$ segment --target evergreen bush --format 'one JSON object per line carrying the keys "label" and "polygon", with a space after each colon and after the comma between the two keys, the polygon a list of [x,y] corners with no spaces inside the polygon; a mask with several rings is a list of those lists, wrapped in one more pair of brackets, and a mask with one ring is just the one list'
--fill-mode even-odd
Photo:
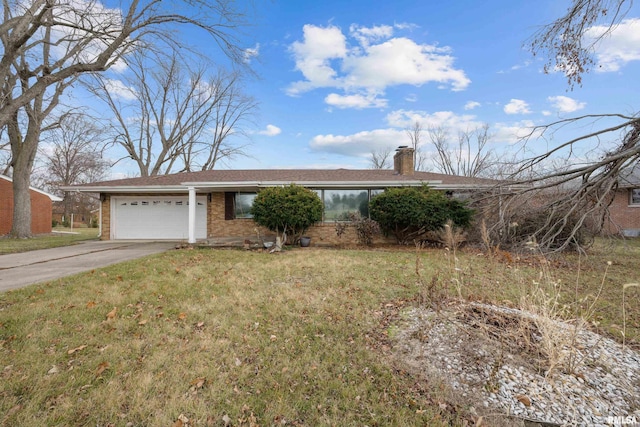
{"label": "evergreen bush", "polygon": [[437,230],[444,226],[447,220],[451,220],[455,226],[464,228],[469,226],[474,212],[467,207],[464,202],[449,198],[440,191],[434,190],[425,185],[421,187],[406,187],[388,188],[382,193],[374,197],[370,202],[369,211],[372,219],[376,220],[385,233],[392,233],[396,238],[399,244],[407,244],[415,240],[422,240],[427,232]]}
{"label": "evergreen bush", "polygon": [[294,184],[288,186],[265,188],[258,193],[251,209],[251,213],[255,222],[280,235],[286,234],[294,244],[298,242],[300,238],[311,225],[322,220],[323,204],[316,192]]}

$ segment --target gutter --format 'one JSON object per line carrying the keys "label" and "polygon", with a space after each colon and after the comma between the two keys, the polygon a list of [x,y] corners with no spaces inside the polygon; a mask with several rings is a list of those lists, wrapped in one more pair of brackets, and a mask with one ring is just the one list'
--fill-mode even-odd
{"label": "gutter", "polygon": [[434,189],[445,190],[467,190],[496,188],[496,184],[443,184],[442,180],[423,181],[419,180],[394,180],[390,181],[357,181],[347,182],[325,181],[242,181],[220,182],[185,182],[168,186],[163,185],[127,186],[75,186],[61,187],[62,190],[95,193],[188,193],[189,186],[201,191],[206,190],[222,190],[257,189],[295,184],[309,188],[326,188],[343,189],[366,188],[378,188],[427,185]]}
{"label": "gutter", "polygon": [[270,187],[285,186],[293,184],[311,188],[317,187],[328,188],[370,188],[396,186],[416,186],[426,184],[436,186],[442,183],[442,181],[365,181],[340,182],[332,181],[298,181],[291,180],[287,181],[252,181],[230,182],[185,182],[181,185],[196,187],[200,189],[233,188],[263,188]]}
{"label": "gutter", "polygon": [[96,193],[106,193],[113,192],[126,193],[143,192],[164,193],[187,192],[188,188],[181,185],[173,185],[171,186],[80,186],[72,186],[60,187],[61,190],[68,191]]}

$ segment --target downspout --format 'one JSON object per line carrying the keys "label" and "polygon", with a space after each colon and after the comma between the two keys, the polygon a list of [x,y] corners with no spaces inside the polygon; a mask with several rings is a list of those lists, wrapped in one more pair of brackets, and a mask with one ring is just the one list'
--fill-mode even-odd
{"label": "downspout", "polygon": [[98,227],[99,229],[98,236],[97,236],[100,240],[102,237],[102,226],[103,228],[102,221],[102,206],[103,202],[102,197],[103,199],[103,194],[100,194],[99,201],[99,216]]}

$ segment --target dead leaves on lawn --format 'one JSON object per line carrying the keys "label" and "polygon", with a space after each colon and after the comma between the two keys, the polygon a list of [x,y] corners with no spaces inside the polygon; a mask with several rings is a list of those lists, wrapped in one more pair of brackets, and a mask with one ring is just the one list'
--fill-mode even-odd
{"label": "dead leaves on lawn", "polygon": [[177,419],[172,426],[173,427],[181,427],[185,426],[189,424],[189,420],[184,414],[180,414]]}
{"label": "dead leaves on lawn", "polygon": [[81,346],[68,350],[67,354],[70,355],[74,354],[75,353],[85,349],[86,347],[87,349],[87,345],[81,345]]}
{"label": "dead leaves on lawn", "polygon": [[206,378],[204,377],[200,377],[191,381],[190,385],[191,385],[190,391],[192,392],[196,392],[204,386],[206,382]]}
{"label": "dead leaves on lawn", "polygon": [[110,320],[115,318],[117,314],[117,307],[114,307],[106,316],[107,320]]}
{"label": "dead leaves on lawn", "polygon": [[105,361],[100,363],[95,371],[95,375],[96,377],[100,377],[101,374],[110,367],[110,363]]}

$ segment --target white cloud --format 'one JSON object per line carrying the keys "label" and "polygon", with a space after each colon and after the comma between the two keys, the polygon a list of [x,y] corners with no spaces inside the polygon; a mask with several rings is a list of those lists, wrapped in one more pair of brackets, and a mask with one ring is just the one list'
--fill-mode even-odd
{"label": "white cloud", "polygon": [[394,28],[402,30],[413,30],[419,28],[419,25],[411,23],[401,22],[403,23],[394,23]]}
{"label": "white cloud", "polygon": [[310,143],[310,147],[312,150],[350,156],[361,157],[367,156],[373,151],[389,148],[393,148],[406,142],[407,137],[404,129],[375,129],[377,130],[359,132],[351,135],[318,135],[313,138]]}
{"label": "white cloud", "polygon": [[467,110],[471,110],[481,106],[481,103],[476,101],[469,101],[464,105],[464,109]]}
{"label": "white cloud", "polygon": [[278,127],[274,125],[270,124],[268,124],[265,130],[259,131],[258,134],[268,136],[275,136],[280,134],[282,130]]}
{"label": "white cloud", "polygon": [[[363,97],[373,94],[377,97],[382,96],[388,87],[407,84],[417,86],[434,82],[455,91],[463,90],[471,83],[463,70],[454,68],[454,57],[450,55],[450,48],[427,44],[419,44],[412,40],[404,37],[393,37],[393,27],[388,26],[362,27],[352,24],[349,35],[356,45],[350,47],[342,30],[334,26],[322,27],[306,24],[303,29],[303,40],[294,42],[290,47],[296,63],[296,69],[302,73],[305,79],[292,83],[287,89],[288,95],[295,96],[312,89],[329,87],[346,91],[344,96],[359,95]],[[335,96],[327,99],[336,100]]]}
{"label": "white cloud", "polygon": [[363,94],[345,95],[340,95],[335,93],[331,93],[325,98],[325,102],[329,105],[340,109],[351,108],[359,109],[368,108],[383,108],[387,106],[387,99],[378,98],[375,94],[361,95]]}
{"label": "white cloud", "polygon": [[539,131],[534,132],[534,123],[528,119],[513,123],[497,123],[491,128],[494,135],[492,139],[496,142],[505,142],[511,144],[515,143],[525,138],[530,137],[534,138],[540,135]]}
{"label": "white cloud", "polygon": [[556,110],[562,113],[569,113],[577,111],[582,109],[586,106],[586,102],[579,102],[569,97],[565,96],[551,96],[547,98],[547,99]]}
{"label": "white cloud", "polygon": [[370,27],[361,27],[356,24],[352,24],[349,29],[351,36],[359,41],[360,45],[365,47],[370,45],[371,43],[390,38],[393,34],[393,27],[385,25]]}
{"label": "white cloud", "polygon": [[470,82],[463,71],[452,68],[454,58],[448,54],[448,48],[441,48],[431,45],[420,45],[407,38],[394,38],[383,43],[367,47],[363,55],[350,55],[343,60],[343,68],[347,73],[344,79],[346,87],[362,87],[370,89],[383,90],[389,86],[408,84],[416,86],[431,82],[449,83],[453,91],[464,90]]}
{"label": "white cloud", "polygon": [[303,92],[319,87],[331,87],[337,84],[336,78],[337,73],[330,64],[330,60],[346,57],[347,53],[346,38],[338,27],[330,26],[325,28],[306,24],[303,28],[304,42],[295,41],[289,48],[294,55],[296,62],[296,69],[302,73],[306,80],[293,83],[286,92],[291,95],[297,95]]}
{"label": "white cloud", "polygon": [[527,60],[521,64],[517,64],[510,67],[511,68],[509,69],[514,71],[519,69],[528,67],[531,63],[531,61]]}
{"label": "white cloud", "polygon": [[397,110],[388,114],[386,118],[387,123],[392,127],[405,129],[413,126],[416,122],[420,123],[425,130],[430,128],[445,127],[457,133],[458,130],[463,131],[481,126],[482,122],[478,121],[474,115],[458,115],[450,111],[441,111],[433,113],[428,113],[423,111],[403,110]]}
{"label": "white cloud", "polygon": [[408,102],[415,102],[418,100],[418,96],[414,93],[410,93],[412,94],[408,94],[404,99]]}
{"label": "white cloud", "polygon": [[424,131],[424,143],[428,143],[428,137],[426,133],[429,128],[446,127],[452,135],[456,135],[460,131],[465,131],[482,126],[482,122],[476,120],[474,115],[458,115],[449,111],[444,111],[432,113],[421,111],[397,110],[388,114],[386,119],[389,127],[384,129],[377,129],[369,131],[364,131],[349,135],[317,135],[310,141],[310,148],[317,151],[356,157],[367,157],[373,150],[393,149],[401,145],[406,145],[410,143],[405,129],[412,126],[416,122],[422,123]]}
{"label": "white cloud", "polygon": [[258,42],[253,48],[249,48],[245,49],[243,53],[245,63],[249,63],[250,62],[252,58],[257,57],[259,54],[260,49],[260,45]]}
{"label": "white cloud", "polygon": [[599,72],[610,72],[617,71],[628,62],[640,60],[640,18],[631,18],[624,20],[608,34],[604,35],[599,41],[598,38],[607,31],[608,27],[604,26],[594,26],[588,29],[585,33],[586,40],[589,44],[595,42],[594,46],[597,63],[595,70]]}
{"label": "white cloud", "polygon": [[523,100],[517,99],[511,99],[509,103],[505,105],[504,110],[505,114],[527,114],[531,113],[528,103]]}
{"label": "white cloud", "polygon": [[125,85],[122,81],[114,79],[106,79],[105,86],[108,92],[114,97],[126,100],[134,100],[138,97],[136,91],[132,88]]}

